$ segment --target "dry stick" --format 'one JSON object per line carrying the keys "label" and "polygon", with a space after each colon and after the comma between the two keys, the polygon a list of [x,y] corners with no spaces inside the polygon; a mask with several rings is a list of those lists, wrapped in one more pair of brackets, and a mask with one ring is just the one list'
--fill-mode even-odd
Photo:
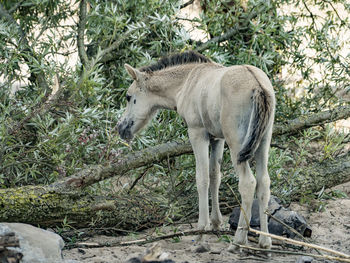
{"label": "dry stick", "polygon": [[308,253],[299,252],[291,251],[280,250],[270,249],[266,249],[258,248],[244,245],[234,244],[241,248],[246,249],[262,252],[267,253],[287,254],[292,255],[297,255],[308,256],[317,258],[321,258],[325,259],[334,260],[345,262],[350,262],[350,259],[343,258],[326,255],[320,255]]}
{"label": "dry stick", "polygon": [[257,234],[267,236],[278,240],[283,241],[287,243],[290,243],[295,245],[304,246],[311,248],[317,249],[330,253],[349,259],[349,261],[345,261],[350,263],[350,255],[337,251],[327,248],[317,245],[300,241],[295,240],[287,238],[272,234],[263,232],[249,227],[249,231],[250,231]]}
{"label": "dry stick", "polygon": [[[291,239],[272,234],[263,232],[255,229],[251,228],[247,217],[245,212],[242,208],[240,203],[237,197],[232,189],[228,183],[226,183],[226,184],[237,200],[243,212],[246,222],[248,229],[248,231],[261,235],[267,236],[288,243],[301,246],[305,246],[311,248],[320,250],[340,256],[345,258],[350,259],[350,255],[327,248],[317,245],[300,241],[298,241]],[[238,245],[238,246],[243,248],[243,246],[242,245]],[[350,260],[348,261],[344,261],[346,262],[350,262]],[[322,256],[324,255],[320,255],[318,256]]]}

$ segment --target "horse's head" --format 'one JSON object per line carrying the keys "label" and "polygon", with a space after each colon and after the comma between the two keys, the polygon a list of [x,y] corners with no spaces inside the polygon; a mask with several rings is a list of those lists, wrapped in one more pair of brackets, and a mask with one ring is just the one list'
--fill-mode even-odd
{"label": "horse's head", "polygon": [[141,130],[152,118],[157,110],[157,96],[152,93],[148,87],[148,80],[150,76],[146,73],[138,70],[134,68],[127,64],[125,64],[125,68],[129,74],[134,80],[132,84],[129,88],[126,95],[127,102],[127,106],[124,114],[121,120],[118,124],[118,131],[121,138],[126,140],[130,140],[133,138],[134,134]]}

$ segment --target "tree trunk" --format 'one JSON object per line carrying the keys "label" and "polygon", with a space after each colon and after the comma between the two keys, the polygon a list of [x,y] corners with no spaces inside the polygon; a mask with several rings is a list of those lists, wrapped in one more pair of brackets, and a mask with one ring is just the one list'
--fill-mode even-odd
{"label": "tree trunk", "polygon": [[111,196],[96,196],[80,191],[67,191],[65,192],[53,189],[51,186],[25,186],[14,189],[0,189],[0,221],[11,222],[21,222],[45,227],[54,226],[60,226],[64,220],[71,226],[77,227],[98,226],[114,226],[115,228],[136,230],[162,223],[166,209],[159,207],[160,203],[145,196],[135,195],[130,196],[120,195],[115,197]]}

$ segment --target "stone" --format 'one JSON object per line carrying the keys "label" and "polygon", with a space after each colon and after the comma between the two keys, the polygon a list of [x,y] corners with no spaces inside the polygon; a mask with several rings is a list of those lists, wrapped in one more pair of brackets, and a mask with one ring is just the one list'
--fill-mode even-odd
{"label": "stone", "polygon": [[8,248],[18,251],[23,254],[22,263],[57,263],[78,262],[76,261],[65,261],[62,256],[62,252],[61,251],[64,246],[64,242],[60,236],[52,232],[48,231],[32,226],[28,224],[16,223],[0,223],[0,236],[6,235],[8,233],[14,232],[16,236],[19,240],[19,248]]}
{"label": "stone", "polygon": [[297,259],[296,263],[311,263],[313,261],[313,257],[307,256],[301,256]]}

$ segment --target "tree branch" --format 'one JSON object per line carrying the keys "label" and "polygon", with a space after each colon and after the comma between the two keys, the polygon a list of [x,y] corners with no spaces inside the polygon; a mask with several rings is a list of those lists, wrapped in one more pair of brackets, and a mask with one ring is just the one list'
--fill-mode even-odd
{"label": "tree branch", "polygon": [[211,45],[220,43],[229,39],[236,34],[239,33],[239,29],[236,27],[229,30],[225,33],[224,34],[213,38],[202,44],[195,49],[196,51],[201,52],[209,48]]}
{"label": "tree branch", "polygon": [[305,116],[302,116],[293,120],[291,120],[283,124],[275,124],[274,127],[273,134],[276,135],[295,133],[299,131],[310,127],[317,126],[327,123],[333,122],[338,120],[345,119],[350,117],[350,106],[343,106],[330,110],[319,112],[314,114],[310,114]]}
{"label": "tree branch", "polygon": [[87,17],[86,18],[87,10],[87,5],[85,0],[81,0],[80,2],[79,9],[79,13],[78,32],[77,41],[78,51],[79,57],[84,67],[88,69],[90,65],[89,66],[89,62],[84,43],[84,34],[86,25]]}
{"label": "tree branch", "polygon": [[219,36],[217,36],[198,46],[195,50],[199,52],[201,52],[209,48],[210,48],[211,45],[220,43],[230,39],[230,38],[236,34],[238,34],[248,26],[251,20],[255,18],[257,16],[257,12],[256,12],[252,9],[250,13],[248,15],[246,19],[242,25],[237,25],[229,30],[223,34]]}
{"label": "tree branch", "polygon": [[180,8],[181,9],[185,8],[190,5],[194,3],[194,0],[191,0],[181,5]]}
{"label": "tree branch", "polygon": [[82,170],[74,175],[51,185],[52,188],[59,189],[66,189],[86,187],[98,182],[115,176],[122,175],[129,171],[146,165],[151,163],[158,162],[166,158],[170,157],[178,156],[183,154],[192,153],[192,148],[189,142],[175,142],[165,143],[133,153],[127,155],[117,159],[111,164],[107,166],[105,165],[94,165]]}
{"label": "tree branch", "polygon": [[130,29],[127,31],[115,41],[108,47],[101,51],[99,60],[100,62],[104,62],[107,60],[109,60],[108,56],[109,54],[110,53],[116,49],[132,34],[135,30],[136,29]]}

